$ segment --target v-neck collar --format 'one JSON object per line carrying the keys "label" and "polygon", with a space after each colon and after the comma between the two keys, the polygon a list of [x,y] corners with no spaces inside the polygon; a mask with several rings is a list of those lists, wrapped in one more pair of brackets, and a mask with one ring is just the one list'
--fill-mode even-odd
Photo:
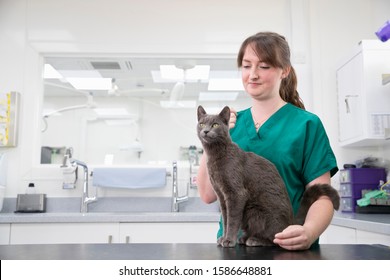
{"label": "v-neck collar", "polygon": [[260,127],[258,131],[256,131],[255,125],[254,125],[252,113],[250,107],[247,111],[246,122],[246,126],[247,132],[251,139],[256,139],[260,138],[284,115],[283,112],[291,105],[288,103],[286,103],[270,116]]}

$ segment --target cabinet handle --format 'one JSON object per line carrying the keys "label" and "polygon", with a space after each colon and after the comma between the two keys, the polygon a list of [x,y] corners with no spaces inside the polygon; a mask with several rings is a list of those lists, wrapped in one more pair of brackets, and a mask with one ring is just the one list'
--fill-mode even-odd
{"label": "cabinet handle", "polygon": [[348,98],[345,98],[346,110],[347,115],[349,112],[350,114],[350,109],[348,101]]}
{"label": "cabinet handle", "polygon": [[346,112],[347,114],[351,113],[350,107],[349,104],[349,98],[354,97],[355,97],[355,98],[359,96],[357,95],[346,95],[345,97],[345,101],[344,99],[346,106]]}
{"label": "cabinet handle", "polygon": [[111,244],[112,242],[113,237],[114,236],[110,235],[108,237],[108,243]]}
{"label": "cabinet handle", "polygon": [[125,241],[126,244],[130,243],[130,236],[126,236]]}

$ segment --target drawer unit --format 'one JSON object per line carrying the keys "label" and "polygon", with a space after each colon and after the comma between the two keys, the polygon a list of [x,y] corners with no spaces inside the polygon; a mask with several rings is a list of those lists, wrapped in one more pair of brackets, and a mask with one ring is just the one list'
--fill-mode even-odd
{"label": "drawer unit", "polygon": [[377,189],[380,184],[380,181],[386,181],[386,172],[384,168],[353,168],[351,169],[346,169],[340,170],[340,186],[341,208],[340,206],[342,212],[355,212],[356,205],[356,201],[362,197],[362,190],[370,190]]}
{"label": "drawer unit", "polygon": [[354,201],[352,197],[341,197],[340,200],[340,209],[344,212],[350,212],[354,211]]}

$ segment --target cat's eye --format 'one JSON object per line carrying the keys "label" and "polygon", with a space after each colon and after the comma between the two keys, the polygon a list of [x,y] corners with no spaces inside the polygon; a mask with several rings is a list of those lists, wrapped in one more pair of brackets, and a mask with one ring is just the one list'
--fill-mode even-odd
{"label": "cat's eye", "polygon": [[203,123],[199,123],[199,127],[204,128],[205,126],[205,124]]}
{"label": "cat's eye", "polygon": [[219,126],[219,124],[217,123],[215,123],[211,126],[214,128],[220,127]]}

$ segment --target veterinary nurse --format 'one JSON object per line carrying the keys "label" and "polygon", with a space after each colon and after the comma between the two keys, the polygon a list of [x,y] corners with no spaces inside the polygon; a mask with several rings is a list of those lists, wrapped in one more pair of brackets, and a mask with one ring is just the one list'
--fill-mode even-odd
{"label": "veterinary nurse", "polygon": [[[319,118],[315,115],[306,111],[296,89],[297,85],[296,75],[290,61],[290,52],[288,44],[284,37],[278,34],[270,32],[260,32],[246,39],[242,44],[236,61],[241,69],[243,86],[252,99],[252,106],[245,110],[236,112],[232,110],[230,121],[230,133],[233,141],[239,145],[243,150],[253,152],[268,159],[275,164],[285,183],[294,211],[297,211],[304,190],[317,183],[330,184],[330,179],[338,170],[336,161],[324,128]],[[304,225],[291,225],[281,232],[275,235],[274,243],[288,250],[297,250],[308,249],[314,243],[318,243],[318,238],[330,223],[334,212],[332,203],[328,197],[322,196],[310,207]],[[207,153],[201,159],[197,180],[200,197],[204,202],[209,203],[216,201],[217,197],[212,188],[207,171]],[[219,238],[224,233],[220,222]]]}

